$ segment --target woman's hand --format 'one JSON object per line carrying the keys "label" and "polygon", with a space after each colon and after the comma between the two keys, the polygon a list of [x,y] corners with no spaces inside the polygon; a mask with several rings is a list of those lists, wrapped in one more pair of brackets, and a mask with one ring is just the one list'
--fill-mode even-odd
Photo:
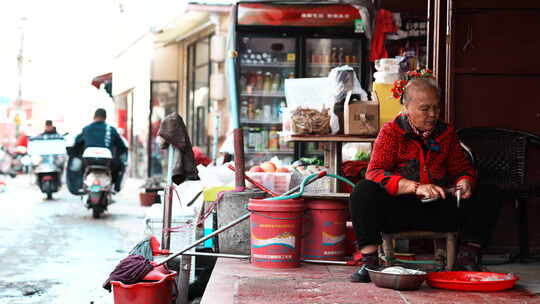
{"label": "woman's hand", "polygon": [[461,191],[461,198],[466,199],[470,198],[472,194],[472,186],[470,180],[467,178],[463,178],[465,179],[461,179],[456,185],[456,189],[460,189]]}
{"label": "woman's hand", "polygon": [[424,199],[436,199],[441,198],[445,199],[445,193],[444,189],[436,185],[432,184],[420,184],[417,188],[415,194],[422,197]]}

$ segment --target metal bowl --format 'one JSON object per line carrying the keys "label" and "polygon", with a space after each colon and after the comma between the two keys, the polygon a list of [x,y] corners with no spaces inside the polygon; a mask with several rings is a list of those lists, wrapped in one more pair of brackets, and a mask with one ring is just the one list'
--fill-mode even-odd
{"label": "metal bowl", "polygon": [[385,268],[381,268],[375,270],[367,269],[371,280],[377,287],[386,288],[397,290],[415,290],[419,288],[427,277],[427,274],[395,274],[380,272]]}

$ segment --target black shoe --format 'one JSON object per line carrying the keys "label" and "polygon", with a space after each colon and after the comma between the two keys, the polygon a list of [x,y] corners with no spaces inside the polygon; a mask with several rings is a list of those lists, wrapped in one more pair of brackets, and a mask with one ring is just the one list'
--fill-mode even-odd
{"label": "black shoe", "polygon": [[361,268],[351,275],[350,280],[352,282],[368,283],[371,282],[368,271],[367,270],[368,266],[365,264],[361,266]]}
{"label": "black shoe", "polygon": [[352,282],[356,282],[367,283],[371,282],[367,269],[374,269],[378,268],[380,264],[379,263],[378,252],[373,252],[375,253],[368,254],[364,254],[361,260],[364,264],[356,272],[351,275],[350,280]]}

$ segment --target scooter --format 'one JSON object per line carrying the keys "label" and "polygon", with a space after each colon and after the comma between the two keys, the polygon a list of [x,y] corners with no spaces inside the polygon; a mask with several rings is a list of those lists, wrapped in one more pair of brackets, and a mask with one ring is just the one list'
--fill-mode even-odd
{"label": "scooter", "polygon": [[1,146],[0,147],[0,175],[8,175],[13,178],[16,177],[16,172],[12,169],[12,164],[14,160],[14,155],[11,154],[5,147]]}
{"label": "scooter", "polygon": [[88,209],[92,209],[92,214],[93,218],[100,218],[101,214],[107,210],[108,205],[112,202],[111,198],[113,189],[111,163],[112,161],[112,154],[110,150],[106,148],[94,147],[89,147],[84,150],[82,157],[84,166],[85,166],[83,177],[83,187],[82,192],[87,195],[86,205]]}
{"label": "scooter", "polygon": [[36,178],[36,183],[39,187],[42,193],[46,194],[47,200],[51,200],[53,198],[53,194],[59,191],[62,185],[61,179],[64,169],[66,158],[66,144],[64,138],[60,135],[53,138],[38,136],[30,139],[28,145],[28,153],[31,160],[31,166]]}
{"label": "scooter", "polygon": [[23,146],[17,146],[15,149],[14,158],[12,164],[12,170],[20,174],[29,174],[32,163],[31,158],[28,152],[28,148]]}

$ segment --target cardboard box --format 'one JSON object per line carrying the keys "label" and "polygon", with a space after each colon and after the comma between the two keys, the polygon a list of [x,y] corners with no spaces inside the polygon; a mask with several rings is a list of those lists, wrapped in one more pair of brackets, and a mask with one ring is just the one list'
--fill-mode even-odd
{"label": "cardboard box", "polygon": [[379,128],[379,105],[377,101],[355,101],[350,90],[347,95],[344,107],[344,134],[349,135],[376,135]]}

